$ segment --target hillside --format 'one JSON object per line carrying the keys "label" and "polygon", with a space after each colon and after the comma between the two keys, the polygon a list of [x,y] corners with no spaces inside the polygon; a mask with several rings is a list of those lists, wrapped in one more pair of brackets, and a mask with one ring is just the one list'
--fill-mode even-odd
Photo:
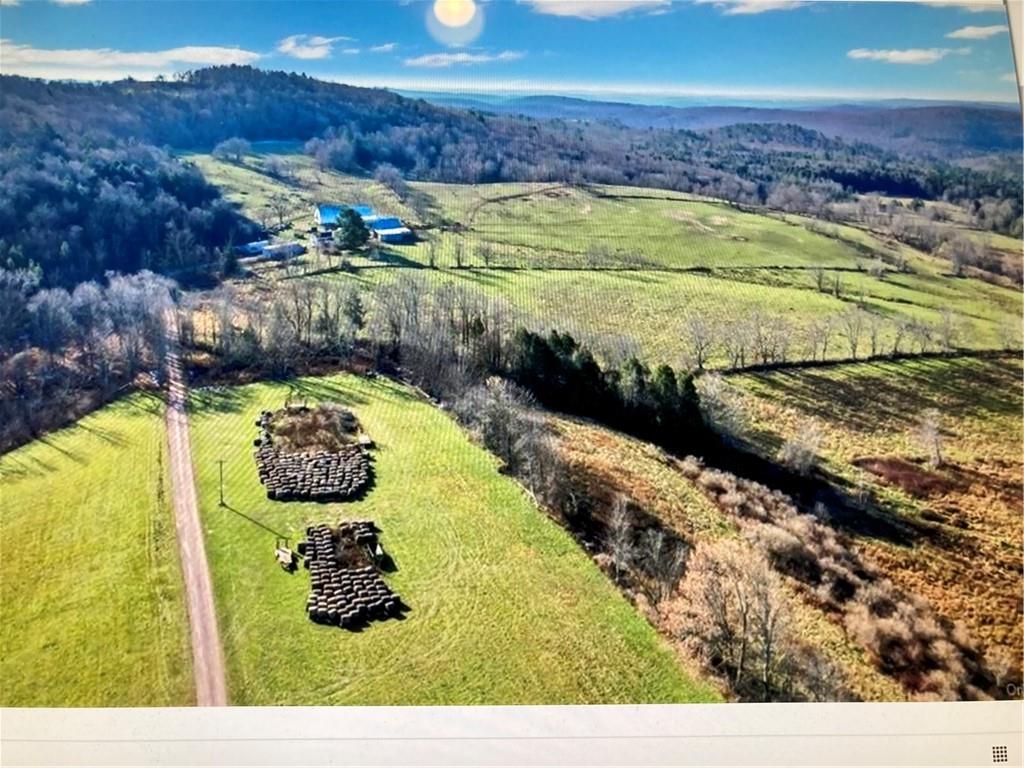
{"label": "hillside", "polygon": [[612,121],[631,128],[681,129],[695,131],[721,128],[741,124],[790,124],[852,142],[865,142],[899,152],[948,158],[974,154],[1013,152],[1019,150],[1022,139],[1020,112],[1015,106],[962,104],[872,105],[841,105],[799,108],[782,108],[727,106],[678,107],[589,100],[555,96],[537,96],[487,100],[440,96],[429,97],[438,103],[496,113],[520,114],[537,118],[579,121]]}
{"label": "hillside", "polygon": [[[1011,169],[981,171],[900,155],[868,143],[830,138],[808,127],[795,132],[787,115],[771,115],[758,126],[739,126],[721,133],[723,124],[749,123],[752,115],[726,110],[698,130],[649,129],[604,123],[582,130],[578,122],[500,115],[441,107],[378,89],[358,88],[292,74],[234,66],[197,70],[169,83],[125,81],[95,85],[48,82],[8,76],[0,80],[0,140],[14,146],[44,146],[51,134],[141,141],[183,149],[210,149],[218,142],[237,137],[247,140],[317,140],[307,148],[323,167],[368,174],[389,165],[408,178],[449,182],[549,181],[629,184],[703,193],[741,202],[764,203],[777,188],[796,184],[805,198],[799,204],[811,212],[850,193],[871,191],[931,199],[944,196],[960,199],[1007,198],[1019,217],[1019,174]],[[877,125],[878,114],[867,113],[857,124]],[[996,144],[1009,141],[1003,128],[994,128]],[[984,115],[971,119],[974,126],[987,123]]]}

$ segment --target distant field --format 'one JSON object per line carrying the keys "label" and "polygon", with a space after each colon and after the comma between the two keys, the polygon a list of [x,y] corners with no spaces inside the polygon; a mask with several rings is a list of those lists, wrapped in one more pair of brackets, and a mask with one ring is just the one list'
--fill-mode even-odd
{"label": "distant field", "polygon": [[[323,278],[351,282],[367,289],[404,273],[435,285],[447,282],[480,290],[520,312],[524,323],[536,328],[569,331],[599,347],[625,342],[625,347],[637,349],[646,361],[682,364],[689,350],[684,319],[689,314],[698,314],[720,328],[719,338],[729,333],[729,324],[758,314],[766,318],[778,313],[800,332],[817,319],[846,312],[863,296],[865,306],[890,319],[922,320],[937,324],[942,308],[954,308],[965,325],[958,343],[969,348],[998,348],[1003,328],[1015,328],[1021,300],[1019,294],[977,281],[955,281],[916,275],[893,275],[882,280],[863,273],[841,273],[845,295],[841,300],[815,289],[812,276],[801,271],[763,270],[717,270],[713,272],[518,270],[475,269],[453,270],[404,270],[373,267],[351,273],[335,272]],[[849,357],[849,347],[836,330],[831,340],[829,358]],[[790,348],[790,360],[807,354],[805,334],[797,333]],[[894,335],[891,326],[880,334],[881,348],[888,352]],[[712,365],[726,364],[720,348],[712,357]],[[860,356],[868,354],[867,336],[861,340]]]}
{"label": "distant field", "polygon": [[[686,675],[673,653],[572,540],[531,503],[517,484],[500,474],[493,458],[471,443],[448,416],[397,384],[348,376],[193,392],[191,424],[199,495],[227,659],[230,697],[233,704],[438,704],[600,703],[709,701],[718,698],[711,687]],[[294,397],[338,401],[351,406],[376,444],[373,489],[359,502],[325,505],[269,502],[258,481],[252,456],[253,422],[261,409],[281,407],[291,391]],[[294,545],[308,523],[343,518],[371,518],[383,529],[382,542],[399,569],[385,579],[412,609],[405,620],[376,623],[358,634],[310,623],[303,610],[310,583],[304,571],[286,575],[272,559],[276,534],[286,536]],[[218,464],[225,460],[227,508],[217,507]]]}
{"label": "distant field", "polygon": [[[752,423],[752,438],[767,455],[774,455],[782,441],[807,430],[812,421],[821,426],[824,437],[822,452],[827,468],[851,484],[867,482],[888,513],[907,520],[922,532],[911,548],[862,537],[858,542],[899,583],[923,595],[951,619],[962,619],[976,638],[1019,655],[1022,639],[1020,542],[1024,531],[1021,515],[1022,369],[1019,356],[996,360],[924,360],[911,362],[846,365],[825,369],[738,376],[728,378],[742,392]],[[922,413],[929,408],[939,409],[947,466],[933,472],[920,464],[926,453],[915,435]],[[899,460],[900,472],[880,474],[858,468],[855,463],[871,459]]]}
{"label": "distant field", "polygon": [[0,526],[3,532],[3,556],[0,565],[0,704],[7,706],[180,706],[195,703],[181,576],[172,513],[169,505],[166,444],[162,419],[163,401],[149,394],[136,394],[114,403],[68,427],[0,457]]}
{"label": "distant field", "polygon": [[[682,318],[695,312],[723,326],[759,314],[784,317],[800,330],[823,316],[843,313],[858,302],[891,320],[939,321],[940,310],[951,309],[966,323],[958,343],[967,348],[999,348],[1008,329],[1020,339],[1019,318],[1024,305],[1020,292],[975,280],[950,278],[945,262],[854,227],[814,221],[806,217],[746,213],[721,202],[663,190],[600,186],[585,189],[556,184],[455,185],[417,182],[411,185],[433,218],[447,223],[444,229],[421,230],[422,241],[410,246],[385,248],[376,263],[359,256],[348,259],[356,274],[335,273],[334,278],[372,285],[404,272],[475,287],[511,305],[532,327],[565,329],[590,340],[605,337],[639,350],[649,362],[682,363],[688,351]],[[262,173],[267,154],[248,157],[245,168],[198,155],[191,158],[252,216],[275,193],[293,200],[295,228],[300,231],[311,224],[311,204],[317,200],[365,201],[417,224],[420,217],[375,181],[315,170],[309,157],[285,154],[296,170],[292,182],[284,183]],[[900,257],[910,265],[914,274],[872,274],[870,268]],[[311,254],[289,272],[337,268],[339,257],[318,259]],[[849,357],[850,350],[838,333],[831,341],[829,357]],[[791,343],[790,359],[808,354],[802,334]],[[826,292],[817,291],[814,267],[825,269]],[[420,271],[428,262],[428,240],[432,245],[437,271]],[[882,349],[890,348],[894,330],[887,328],[880,336]],[[273,267],[262,267],[264,277],[285,273]],[[713,365],[725,363],[721,350],[712,356]],[[830,289],[838,279],[842,287],[837,298]],[[454,269],[459,252],[465,269]]]}

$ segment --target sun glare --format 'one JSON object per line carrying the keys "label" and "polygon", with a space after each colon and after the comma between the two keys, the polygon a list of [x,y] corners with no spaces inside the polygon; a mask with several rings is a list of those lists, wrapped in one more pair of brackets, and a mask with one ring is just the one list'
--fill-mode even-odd
{"label": "sun glare", "polygon": [[455,28],[463,27],[470,23],[476,14],[477,10],[474,0],[435,0],[433,7],[433,13],[437,20],[446,27]]}

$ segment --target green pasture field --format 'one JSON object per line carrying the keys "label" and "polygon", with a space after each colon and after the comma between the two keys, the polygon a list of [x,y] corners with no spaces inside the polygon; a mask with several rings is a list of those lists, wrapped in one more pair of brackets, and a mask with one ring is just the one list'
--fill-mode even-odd
{"label": "green pasture field", "polygon": [[162,399],[140,392],[109,405],[74,424],[0,457],[0,521],[4,553],[0,563],[0,704],[7,706],[181,706],[195,703],[182,581],[170,499]]}
{"label": "green pasture field", "polygon": [[[406,387],[384,380],[343,375],[193,392],[190,405],[193,448],[201,510],[225,649],[232,704],[511,704],[680,702],[717,700],[715,689],[687,674],[674,654],[569,536],[534,505],[518,485],[501,474],[494,458],[468,440],[451,418]],[[259,411],[279,408],[289,399],[340,402],[353,409],[374,442],[374,484],[362,500],[340,504],[269,502],[257,477],[252,445]],[[273,561],[276,536],[285,536],[294,547],[309,523],[343,519],[374,519],[398,569],[384,578],[411,608],[405,619],[378,622],[357,633],[311,623],[304,610],[310,582],[304,570],[288,575]],[[226,508],[218,506],[219,460],[224,460]]]}
{"label": "green pasture field", "polygon": [[[842,313],[859,303],[893,321],[904,319],[938,323],[941,310],[953,310],[964,322],[958,346],[987,349],[1000,347],[1008,330],[1020,340],[1021,292],[973,279],[952,278],[944,261],[900,244],[885,242],[863,229],[791,215],[748,213],[722,202],[664,190],[603,186],[579,188],[543,183],[464,185],[413,182],[412,187],[436,224],[420,231],[415,245],[383,247],[374,259],[352,255],[346,260],[356,274],[336,272],[338,279],[355,280],[369,286],[404,272],[475,287],[513,307],[531,327],[564,329],[589,340],[609,339],[615,347],[637,349],[648,362],[682,364],[688,352],[682,316],[697,312],[723,327],[755,315],[784,317],[800,330],[825,315]],[[315,169],[307,156],[287,154],[296,169],[290,192],[297,201],[297,226],[309,226],[313,200],[366,201],[417,224],[418,214],[403,207],[390,191],[370,180]],[[249,210],[265,196],[264,185],[286,186],[260,172],[268,155],[253,154],[244,168],[203,156],[193,156],[209,177]],[[309,255],[287,267],[274,265],[259,267],[263,276],[339,269],[341,257]],[[841,282],[840,296],[817,290],[815,268],[824,269],[827,286]],[[841,359],[851,354],[846,341],[834,334],[828,356]],[[872,269],[902,256],[913,272]],[[789,358],[806,357],[806,341],[801,333],[791,344]],[[890,326],[880,335],[881,349],[890,350],[894,332]],[[421,272],[432,251],[437,271]],[[712,356],[713,366],[726,363],[721,349]],[[866,338],[859,354],[868,352]]]}

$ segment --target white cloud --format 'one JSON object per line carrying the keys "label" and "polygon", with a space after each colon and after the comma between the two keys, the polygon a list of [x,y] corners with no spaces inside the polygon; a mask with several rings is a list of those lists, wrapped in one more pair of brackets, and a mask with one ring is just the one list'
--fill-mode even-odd
{"label": "white cloud", "polygon": [[343,55],[356,55],[361,52],[359,48],[349,47],[350,48],[345,48],[340,51]]}
{"label": "white cloud", "polygon": [[697,4],[712,4],[716,7],[721,9],[724,15],[749,15],[767,12],[792,10],[806,5],[805,0],[695,0]]}
{"label": "white cloud", "polygon": [[50,0],[54,3],[60,5],[81,5],[88,4],[92,0]]}
{"label": "white cloud", "polygon": [[0,0],[0,7],[6,7],[15,6],[19,5],[19,0]]}
{"label": "white cloud", "polygon": [[653,11],[666,9],[672,0],[520,0],[531,6],[535,12],[550,15],[581,18],[589,20],[618,15],[634,11]]}
{"label": "white cloud", "polygon": [[920,4],[936,7],[956,8],[974,13],[999,11],[1001,12],[1003,8],[1002,4],[996,0],[919,0]]}
{"label": "white cloud", "polygon": [[945,38],[956,39],[962,39],[977,40],[986,39],[998,35],[1007,31],[1007,26],[998,24],[987,26],[966,26],[958,29],[946,35]]}
{"label": "white cloud", "polygon": [[441,68],[462,65],[515,61],[523,58],[525,54],[517,51],[504,51],[497,54],[474,54],[465,52],[451,53],[441,53],[429,54],[417,57],[405,59],[403,63],[407,66],[414,67]]}
{"label": "white cloud", "polygon": [[301,34],[286,37],[278,43],[277,51],[297,59],[310,60],[324,59],[330,57],[333,49],[333,44],[340,41],[348,41],[352,38],[342,36],[328,37]]}
{"label": "white cloud", "polygon": [[387,43],[370,47],[368,51],[375,53],[389,53],[394,51],[398,46],[398,44],[394,42]]}
{"label": "white cloud", "polygon": [[188,46],[157,51],[131,52],[109,49],[41,49],[15,43],[7,39],[0,39],[0,73],[57,79],[110,80],[125,77],[153,77],[187,67],[236,64],[252,64],[261,58],[260,54],[236,47]]}
{"label": "white cloud", "polygon": [[966,55],[970,53],[970,48],[960,48],[954,49],[946,48],[910,49],[897,50],[887,49],[861,49],[849,50],[847,56],[852,59],[879,61],[887,63],[896,64],[926,65],[935,63],[950,55]]}

